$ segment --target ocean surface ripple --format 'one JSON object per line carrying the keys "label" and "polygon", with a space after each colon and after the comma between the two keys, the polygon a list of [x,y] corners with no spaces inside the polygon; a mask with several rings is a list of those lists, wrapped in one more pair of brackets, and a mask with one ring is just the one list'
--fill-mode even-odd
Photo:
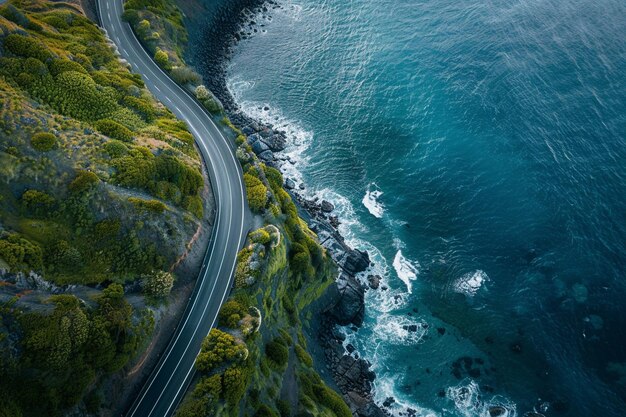
{"label": "ocean surface ripple", "polygon": [[414,0],[279,0],[281,8],[273,11],[259,32],[237,44],[227,71],[228,87],[245,112],[287,130],[291,141],[287,152],[295,162],[286,175],[307,184],[307,193],[320,195],[334,203],[348,241],[370,252],[385,289],[367,291],[367,319],[360,331],[344,330],[361,355],[375,364],[377,401],[395,397],[394,413],[411,406],[421,416],[488,416],[493,409],[514,417],[537,411],[549,417],[625,416],[626,404],[626,104],[626,3],[622,0],[439,0],[426,2]]}

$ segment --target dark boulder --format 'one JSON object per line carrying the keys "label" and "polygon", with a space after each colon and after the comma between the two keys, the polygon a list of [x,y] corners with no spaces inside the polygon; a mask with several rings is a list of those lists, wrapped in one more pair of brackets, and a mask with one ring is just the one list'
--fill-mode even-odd
{"label": "dark boulder", "polygon": [[351,324],[359,326],[363,323],[365,306],[364,303],[364,291],[360,283],[350,276],[343,275],[336,283],[338,296],[334,305],[329,312],[338,324],[343,326]]}
{"label": "dark boulder", "polygon": [[268,150],[266,150],[258,155],[260,159],[266,162],[275,160],[274,159],[274,156],[272,151]]}
{"label": "dark boulder", "polygon": [[369,287],[372,289],[378,289],[380,284],[381,278],[379,275],[368,275],[367,279],[368,281]]}
{"label": "dark boulder", "polygon": [[259,140],[255,141],[256,142],[251,143],[252,150],[258,155],[264,152],[269,150],[269,148],[263,141]]}
{"label": "dark boulder", "polygon": [[344,270],[350,274],[355,275],[366,270],[370,264],[369,254],[365,251],[361,251],[357,249],[353,249],[348,252],[343,266]]}
{"label": "dark boulder", "polygon": [[323,200],[321,203],[321,210],[326,213],[329,213],[333,211],[334,209],[334,205],[328,201],[327,200]]}
{"label": "dark boulder", "polygon": [[280,134],[274,134],[267,137],[263,137],[261,140],[274,152],[279,152],[285,149],[287,145],[285,136]]}

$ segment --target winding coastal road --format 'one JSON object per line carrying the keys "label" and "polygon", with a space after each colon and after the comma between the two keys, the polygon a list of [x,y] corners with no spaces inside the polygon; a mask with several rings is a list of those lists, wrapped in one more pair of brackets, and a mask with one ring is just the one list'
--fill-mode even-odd
{"label": "winding coastal road", "polygon": [[123,0],[97,0],[101,24],[118,48],[120,53],[143,78],[150,91],[179,118],[187,123],[201,152],[209,174],[217,206],[217,214],[212,233],[212,237],[195,290],[178,327],[169,344],[139,395],[125,415],[127,417],[170,417],[183,396],[194,373],[194,362],[201,348],[202,341],[215,323],[220,307],[231,289],[237,254],[244,242],[248,227],[248,211],[241,168],[235,157],[233,147],[216,126],[203,108],[194,99],[163,72],[146,52],[127,23],[122,21]]}

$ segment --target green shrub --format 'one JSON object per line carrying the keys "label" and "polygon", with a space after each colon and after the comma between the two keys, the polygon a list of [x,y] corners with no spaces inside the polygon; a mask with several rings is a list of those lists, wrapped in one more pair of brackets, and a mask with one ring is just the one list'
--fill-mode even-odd
{"label": "green shrub", "polygon": [[25,57],[25,58],[30,57],[38,59],[43,62],[45,62],[53,57],[52,53],[40,42],[33,38],[17,34],[10,34],[3,40],[3,44],[6,49],[7,50],[15,55]]}
{"label": "green shrub", "polygon": [[185,85],[190,84],[195,86],[201,83],[202,79],[200,75],[191,68],[187,66],[178,66],[174,67],[170,70],[170,74],[175,81],[180,84]]}
{"label": "green shrub", "polygon": [[56,204],[55,198],[47,193],[36,190],[27,190],[22,194],[21,199],[22,205],[26,210],[39,216],[44,215],[50,215],[54,209]]}
{"label": "green shrub", "polygon": [[117,140],[111,140],[104,144],[104,149],[107,154],[112,158],[118,158],[127,154],[128,150],[127,146],[123,143]]}
{"label": "green shrub", "polygon": [[57,140],[54,134],[44,132],[34,134],[31,138],[31,146],[36,150],[42,152],[48,152],[56,147]]}
{"label": "green shrub", "polygon": [[271,238],[269,233],[264,229],[258,229],[250,233],[250,240],[254,243],[259,243],[264,245],[270,242]]}
{"label": "green shrub", "polygon": [[309,353],[300,345],[296,343],[295,350],[296,356],[297,356],[301,363],[308,367],[312,367],[313,365],[313,360]]}
{"label": "green shrub", "polygon": [[316,398],[320,403],[327,407],[338,417],[352,417],[352,414],[349,408],[341,396],[331,389],[326,386],[322,384],[318,384],[313,386],[313,391]]}
{"label": "green shrub", "polygon": [[161,67],[165,69],[169,69],[170,67],[169,57],[167,53],[161,49],[157,47],[154,57],[155,62]]}
{"label": "green shrub", "polygon": [[201,219],[203,216],[204,210],[204,206],[201,198],[197,195],[193,196],[186,196],[183,201],[183,208],[192,213],[198,218]]}
{"label": "green shrub", "polygon": [[306,279],[311,278],[315,274],[315,270],[313,268],[311,264],[311,260],[310,256],[307,251],[303,251],[295,254],[292,258],[290,262],[291,269],[294,274],[299,274]]}
{"label": "green shrub", "polygon": [[123,101],[126,106],[130,108],[134,111],[147,122],[149,123],[154,121],[156,117],[156,112],[154,108],[151,103],[146,100],[131,96],[125,96]]}
{"label": "green shrub", "polygon": [[170,293],[174,283],[174,277],[171,273],[163,271],[157,271],[142,276],[143,292],[151,296],[160,298],[167,297]]}
{"label": "green shrub", "polygon": [[53,78],[49,76],[36,85],[33,94],[49,104],[62,114],[88,121],[103,119],[114,113],[119,107],[112,92],[97,85],[95,81],[87,74],[75,71],[65,71]]}
{"label": "green shrub", "polygon": [[267,189],[259,179],[247,173],[243,175],[246,188],[249,205],[252,211],[259,213],[263,211],[267,203]]}
{"label": "green shrub", "polygon": [[99,177],[95,173],[88,171],[81,170],[77,172],[75,179],[70,183],[68,187],[71,192],[75,193],[80,193],[87,190],[100,181]]}
{"label": "green shrub", "polygon": [[38,59],[34,58],[27,58],[23,63],[23,67],[24,71],[31,75],[39,77],[46,75],[48,73],[48,69],[44,63]]}
{"label": "green shrub", "polygon": [[244,306],[235,300],[230,300],[223,304],[220,310],[218,318],[219,318],[219,325],[224,327],[237,328],[239,322],[246,314],[246,310]]}
{"label": "green shrub", "polygon": [[86,70],[82,65],[77,62],[62,58],[51,60],[48,66],[51,74],[55,76],[68,71],[73,71],[81,73],[87,74]]}
{"label": "green shrub", "polygon": [[240,361],[247,356],[247,350],[245,346],[237,342],[235,338],[230,334],[214,328],[210,332],[203,342],[201,351],[196,360],[196,368],[202,372],[208,372],[225,363]]}
{"label": "green shrub", "polygon": [[119,140],[125,142],[132,142],[133,138],[132,130],[131,131],[123,125],[113,120],[109,119],[103,119],[96,122],[95,126],[98,131],[104,135],[109,136],[110,138]]}
{"label": "green shrub", "polygon": [[47,248],[45,257],[46,265],[46,269],[51,272],[61,272],[76,271],[80,269],[82,260],[82,255],[77,249],[73,247],[65,240],[60,240],[53,245]]}
{"label": "green shrub", "polygon": [[265,351],[267,357],[280,368],[286,366],[289,356],[289,352],[287,347],[278,339],[275,339],[266,344]]}
{"label": "green shrub", "polygon": [[162,214],[168,207],[162,202],[158,200],[147,200],[135,197],[131,197],[127,199],[139,210],[150,212],[158,214]]}
{"label": "green shrub", "polygon": [[245,392],[249,380],[249,376],[245,370],[240,367],[231,367],[224,372],[223,377],[223,394],[224,398],[229,405],[233,407],[238,405]]}
{"label": "green shrub", "polygon": [[13,233],[0,236],[0,257],[10,266],[12,270],[18,270],[41,269],[43,256],[41,247],[38,245],[22,237],[18,234]]}

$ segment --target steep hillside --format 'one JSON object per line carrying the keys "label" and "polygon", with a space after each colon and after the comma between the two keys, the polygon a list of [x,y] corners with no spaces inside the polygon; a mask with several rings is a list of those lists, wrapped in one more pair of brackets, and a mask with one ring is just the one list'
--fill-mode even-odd
{"label": "steep hillside", "polygon": [[100,382],[126,364],[146,342],[154,323],[150,307],[168,294],[175,277],[168,271],[185,256],[205,217],[203,201],[210,194],[203,180],[201,161],[186,127],[148,93],[140,77],[119,60],[104,34],[73,4],[40,0],[13,0],[0,7],[0,393],[0,415],[58,415],[87,397],[82,404],[92,412],[98,410],[102,397]]}

